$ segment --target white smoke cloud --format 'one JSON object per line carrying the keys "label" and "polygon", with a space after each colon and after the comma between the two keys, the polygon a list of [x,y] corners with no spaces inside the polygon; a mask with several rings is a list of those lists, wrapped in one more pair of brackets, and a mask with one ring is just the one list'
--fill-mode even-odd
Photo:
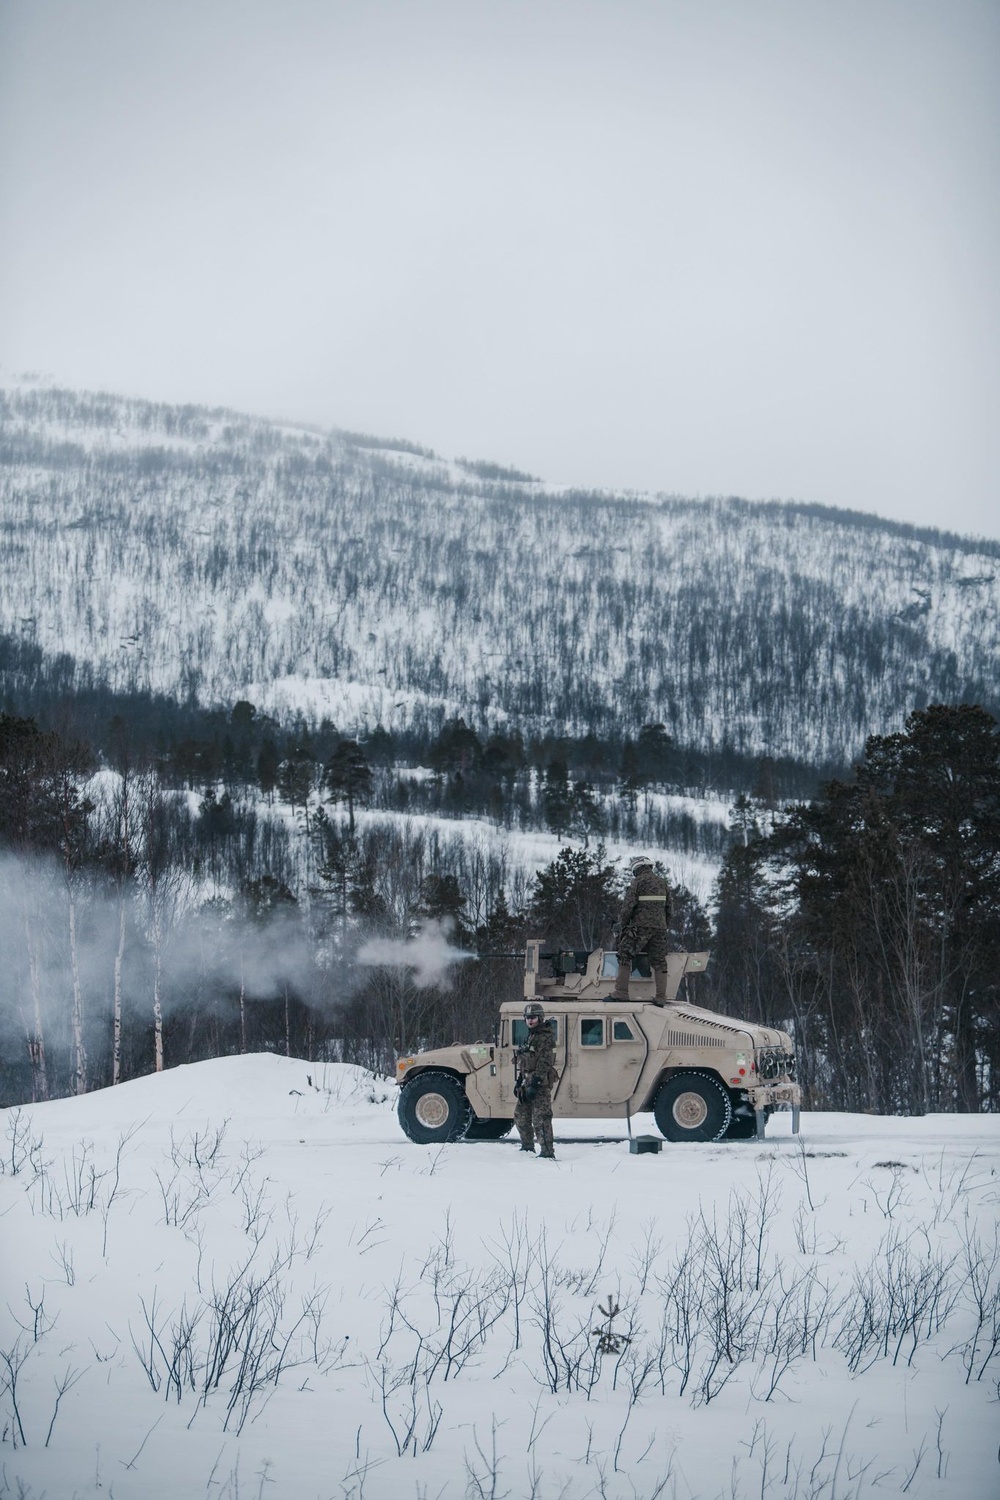
{"label": "white smoke cloud", "polygon": [[405,967],[413,970],[416,984],[421,988],[440,985],[447,982],[448,970],[452,965],[476,958],[476,953],[454,947],[450,942],[448,930],[438,921],[428,921],[414,937],[406,940],[377,938],[365,942],[355,955],[357,963],[367,966]]}
{"label": "white smoke cloud", "polygon": [[[236,900],[213,914],[187,875],[172,871],[163,879],[156,898],[138,885],[121,893],[91,870],[75,880],[76,910],[75,957],[87,1026],[101,1032],[109,1014],[122,904],[126,907],[127,939],[122,972],[122,998],[126,1014],[151,1014],[153,953],[151,927],[154,904],[159,908],[162,973],[161,1006],[165,1019],[198,1005],[212,988],[224,987],[230,994],[242,987],[247,1002],[279,999],[287,989],[308,997],[316,977],[314,947],[298,906],[278,909],[259,922]],[[0,854],[0,1050],[23,1034],[32,1009],[32,987],[36,985],[43,1005],[47,1033],[56,1042],[66,1035],[73,978],[69,920],[69,886],[65,868],[55,857]]]}

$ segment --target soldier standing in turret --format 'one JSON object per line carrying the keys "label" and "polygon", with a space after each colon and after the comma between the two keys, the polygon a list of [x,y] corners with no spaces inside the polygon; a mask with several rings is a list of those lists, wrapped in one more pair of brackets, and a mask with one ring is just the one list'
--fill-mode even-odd
{"label": "soldier standing in turret", "polygon": [[666,1000],[667,978],[668,926],[671,908],[667,881],[654,870],[651,859],[641,854],[630,861],[632,880],[624,897],[618,923],[619,934],[617,947],[618,972],[611,1000],[629,1000],[629,977],[636,955],[647,953],[655,977],[655,1002],[662,1005]]}
{"label": "soldier standing in turret", "polygon": [[555,1159],[552,1124],[552,1087],[557,1077],[554,1059],[555,1039],[551,1024],[545,1020],[543,1006],[537,1002],[529,1002],[524,1008],[524,1017],[529,1033],[527,1039],[515,1052],[515,1096],[517,1100],[514,1119],[521,1143],[520,1150],[533,1152],[536,1135],[541,1146],[540,1158]]}

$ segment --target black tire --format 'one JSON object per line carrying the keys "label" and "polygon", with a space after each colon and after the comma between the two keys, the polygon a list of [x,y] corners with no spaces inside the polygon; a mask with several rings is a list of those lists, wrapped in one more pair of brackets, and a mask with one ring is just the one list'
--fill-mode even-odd
{"label": "black tire", "polygon": [[677,1075],[661,1085],[654,1100],[654,1114],[658,1128],[667,1140],[673,1142],[713,1142],[725,1137],[732,1121],[732,1102],[728,1091],[722,1083],[709,1075],[689,1073]]}
{"label": "black tire", "polygon": [[509,1134],[513,1127],[513,1119],[479,1119],[474,1116],[463,1138],[468,1141],[482,1141],[499,1140]]}
{"label": "black tire", "polygon": [[[745,1102],[733,1102],[733,1118],[723,1138],[728,1141],[756,1139],[756,1114],[750,1105]],[[772,1111],[769,1106],[765,1111],[765,1121],[770,1118]]]}
{"label": "black tire", "polygon": [[724,1139],[728,1141],[748,1140],[756,1138],[756,1116],[754,1110],[746,1103],[733,1105],[733,1115],[729,1126],[725,1133]]}
{"label": "black tire", "polygon": [[397,1109],[400,1124],[411,1141],[421,1144],[458,1141],[464,1137],[472,1119],[472,1111],[460,1081],[450,1074],[435,1071],[420,1074],[402,1086]]}

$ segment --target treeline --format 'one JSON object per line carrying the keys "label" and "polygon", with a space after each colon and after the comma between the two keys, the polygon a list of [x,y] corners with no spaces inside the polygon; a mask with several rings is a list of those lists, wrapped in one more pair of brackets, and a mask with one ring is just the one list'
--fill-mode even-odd
{"label": "treeline", "polygon": [[[313,797],[300,807],[226,803],[227,793],[198,796],[165,785],[154,767],[136,762],[122,747],[115,769],[98,769],[86,749],[25,719],[0,714],[0,1025],[0,1104],[84,1091],[182,1062],[264,1048],[313,1059],[343,1059],[388,1072],[398,1051],[465,1035],[490,1036],[499,997],[520,992],[521,966],[515,958],[469,962],[469,953],[509,954],[540,930],[562,945],[591,948],[606,938],[616,913],[622,877],[600,849],[563,851],[549,869],[532,878],[487,841],[426,834],[397,819],[356,826],[346,790],[338,807]],[[435,983],[418,984],[409,969],[378,963],[379,945],[423,932],[438,933]],[[690,895],[678,891],[676,941],[708,935],[703,917]],[[349,776],[363,774],[353,754],[331,758]]]}
{"label": "treeline", "polygon": [[904,733],[871,738],[852,779],[826,784],[820,799],[788,808],[767,833],[746,800],[735,809],[735,841],[719,879],[713,983],[718,994],[753,1018],[784,1020],[796,1032],[807,1096],[814,1107],[903,1113],[1000,1108],[1000,741],[995,720],[978,706],[935,706],[909,716]]}
{"label": "treeline", "polygon": [[90,745],[95,760],[114,765],[122,751],[155,767],[164,786],[226,797],[226,806],[249,796],[282,797],[296,807],[329,789],[330,766],[341,744],[348,744],[361,767],[354,794],[360,804],[385,811],[483,817],[506,829],[546,828],[561,835],[645,842],[720,859],[726,848],[724,825],[648,794],[651,790],[685,798],[750,796],[770,805],[813,794],[819,782],[816,769],[798,761],[677,745],[662,724],[644,724],[636,735],[582,736],[493,731],[456,717],[438,725],[389,729],[377,724],[360,742],[344,735],[327,719],[311,725],[300,715],[283,724],[242,699],[229,709],[201,707],[195,695],[182,702],[163,694],[117,692],[93,679],[74,691],[75,664],[17,639],[0,635],[0,709]]}
{"label": "treeline", "polygon": [[[519,961],[463,955],[516,953],[530,934],[561,947],[588,949],[609,942],[624,878],[601,844],[576,838],[535,875],[510,859],[501,840],[428,832],[399,814],[359,817],[374,770],[354,741],[339,740],[308,795],[232,797],[222,783],[193,791],[133,754],[123,734],[114,764],[101,767],[87,748],[21,717],[0,714],[0,1103],[81,1091],[182,1062],[264,1048],[313,1059],[344,1059],[387,1071],[398,1052],[491,1034],[498,1000],[520,992]],[[715,949],[696,999],[731,1014],[787,1027],[795,1036],[808,1107],[907,1113],[1000,1107],[1000,739],[994,719],[976,706],[918,711],[899,735],[872,738],[855,773],[775,816],[761,800],[742,795],[734,805],[713,920],[688,891],[674,889],[673,941],[678,947]],[[425,984],[378,947],[420,933],[436,935],[437,966]],[[457,720],[438,752],[478,754]],[[475,772],[501,779],[502,763]]]}

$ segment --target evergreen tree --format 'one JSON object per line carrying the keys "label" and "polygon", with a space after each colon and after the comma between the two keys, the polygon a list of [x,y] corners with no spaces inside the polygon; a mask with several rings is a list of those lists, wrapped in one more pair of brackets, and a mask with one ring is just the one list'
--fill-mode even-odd
{"label": "evergreen tree", "polygon": [[770,841],[775,869],[790,868],[789,890],[795,904],[789,929],[795,971],[810,978],[825,1001],[814,1022],[826,1030],[817,1040],[834,1062],[834,1100],[840,1107],[900,1110],[978,1109],[984,1085],[996,1094],[986,1057],[995,1056],[1000,985],[996,961],[1000,899],[1000,741],[994,720],[978,706],[936,706],[911,714],[901,734],[870,738],[853,782],[830,782],[817,802],[790,810]]}
{"label": "evergreen tree", "polygon": [[456,875],[432,873],[421,882],[418,915],[424,918],[442,923],[455,942],[463,946],[472,940],[467,924],[466,899],[462,893]]}
{"label": "evergreen tree", "polygon": [[496,733],[488,738],[482,752],[481,765],[483,772],[493,780],[506,780],[512,778],[523,768],[525,759],[522,736],[518,733],[508,735]]}
{"label": "evergreen tree", "polygon": [[445,723],[431,748],[429,755],[429,764],[435,771],[453,774],[457,772],[465,775],[479,767],[482,755],[482,747],[477,735],[466,723],[461,716]]}
{"label": "evergreen tree", "polygon": [[67,838],[76,843],[82,836],[86,812],[75,785],[91,761],[87,751],[67,743],[54,733],[42,732],[34,721],[2,713],[0,717],[0,844],[19,852],[60,850]]}
{"label": "evergreen tree", "polygon": [[674,755],[672,739],[661,722],[643,725],[635,742],[627,738],[623,747],[621,766],[621,777],[623,788],[631,793],[654,784],[660,784],[670,779]]}
{"label": "evergreen tree", "polygon": [[570,784],[566,762],[559,758],[554,758],[546,765],[541,795],[542,808],[547,826],[559,837],[568,832],[574,820],[575,807],[573,790]]}
{"label": "evergreen tree", "polygon": [[485,922],[476,931],[476,945],[479,951],[485,953],[505,953],[517,950],[523,945],[525,919],[511,912],[505,892],[501,887]]}
{"label": "evergreen tree", "polygon": [[348,822],[349,834],[353,837],[355,830],[355,804],[364,804],[370,798],[373,782],[373,772],[364,751],[356,740],[341,740],[323,770],[322,783],[332,801],[346,801],[348,809]]}
{"label": "evergreen tree", "polygon": [[281,759],[277,746],[272,737],[266,736],[262,744],[257,759],[257,778],[262,792],[270,802],[278,783],[278,775]]}
{"label": "evergreen tree", "polygon": [[769,1024],[783,1024],[788,1021],[787,992],[781,981],[781,972],[774,947],[776,923],[769,903],[770,891],[763,872],[767,847],[758,833],[749,835],[746,823],[735,823],[736,838],[724,860],[716,885],[716,919],[711,970],[712,987],[721,1007],[729,1013]]}
{"label": "evergreen tree", "polygon": [[563,847],[555,860],[535,877],[532,891],[530,917],[549,942],[568,949],[592,950],[608,940],[620,903],[620,881],[614,866],[607,862],[605,847],[600,845],[593,852]]}
{"label": "evergreen tree", "polygon": [[573,782],[571,801],[571,826],[573,831],[583,838],[585,847],[589,844],[589,838],[592,833],[600,831],[603,823],[603,815],[590,783],[583,780]]}
{"label": "evergreen tree", "polygon": [[315,778],[315,761],[311,751],[305,746],[299,743],[279,765],[277,782],[281,797],[293,808],[298,807],[307,808]]}

